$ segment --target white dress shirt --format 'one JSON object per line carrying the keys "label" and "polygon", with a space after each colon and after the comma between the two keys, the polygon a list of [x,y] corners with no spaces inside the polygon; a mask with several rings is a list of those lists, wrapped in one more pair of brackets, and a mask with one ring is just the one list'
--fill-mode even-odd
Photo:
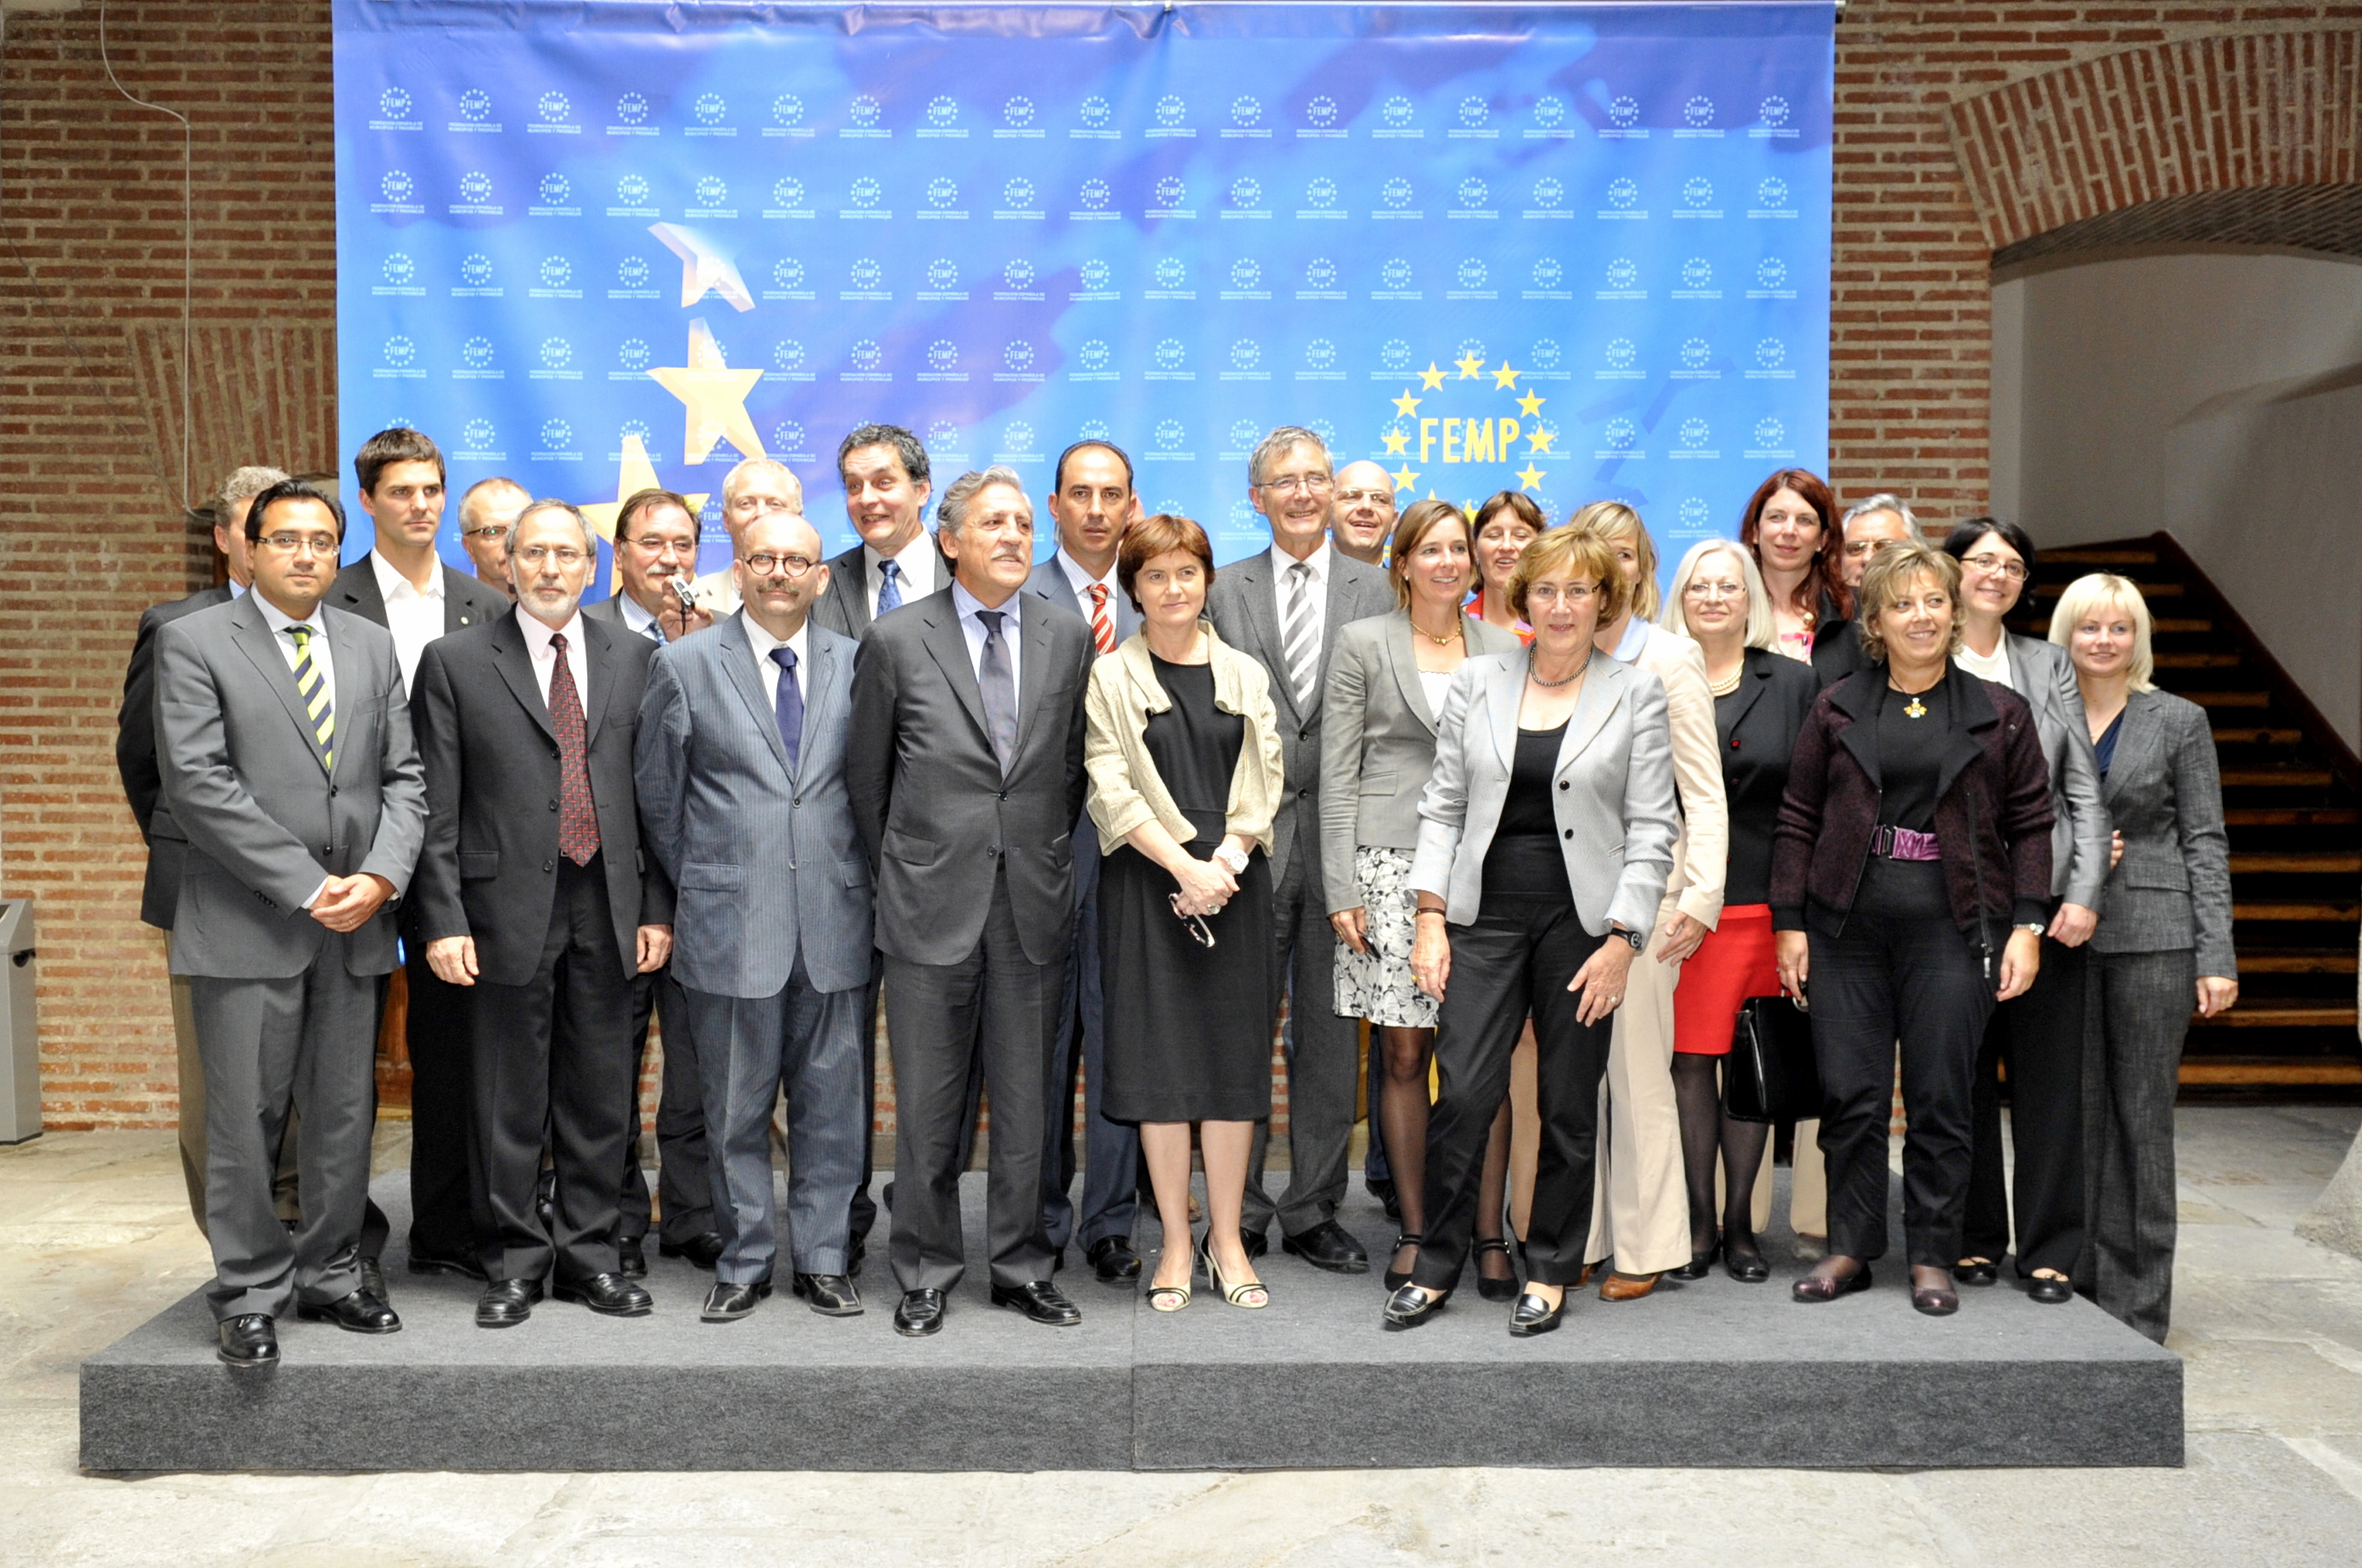
{"label": "white dress shirt", "polygon": [[767,695],[776,714],[779,679],[788,674],[771,656],[773,650],[785,646],[794,654],[797,667],[793,675],[800,698],[808,694],[808,687],[802,673],[806,667],[809,623],[807,619],[785,643],[775,637],[750,614],[741,612],[741,619]]}
{"label": "white dress shirt", "polygon": [[627,592],[618,592],[616,596],[623,623],[629,631],[659,644],[666,640],[658,618],[644,607]]}
{"label": "white dress shirt", "polygon": [[[972,668],[981,682],[981,661],[984,655],[988,634],[985,623],[977,618],[977,613],[988,609],[955,579],[951,585],[952,599],[970,655]],[[1020,602],[1024,596],[1021,589],[996,608],[1003,616],[1000,630],[1010,665],[1013,694],[1021,690]]]}
{"label": "white dress shirt", "polygon": [[406,695],[425,646],[445,634],[444,569],[439,560],[435,565],[428,590],[421,591],[374,548],[369,556],[383,602],[388,628],[393,639]]}
{"label": "white dress shirt", "polygon": [[[1318,668],[1319,651],[1325,646],[1326,588],[1333,559],[1330,543],[1325,535],[1316,550],[1300,563],[1310,568],[1309,600],[1310,626]],[[1292,570],[1299,562],[1275,543],[1269,553],[1274,578],[1278,624],[1285,642],[1293,591]]]}
{"label": "white dress shirt", "polygon": [[1961,669],[1984,679],[2014,690],[2008,653],[2008,635],[2005,630],[1997,641],[1992,656],[1980,656],[1964,640],[1953,657]]}
{"label": "white dress shirt", "polygon": [[1109,603],[1108,612],[1112,621],[1120,594],[1117,565],[1111,563],[1104,578],[1093,578],[1085,567],[1061,547],[1054,556],[1076,594],[1079,606],[1087,617],[1090,608],[1089,589],[1094,585],[1106,588]]}
{"label": "white dress shirt", "polygon": [[883,562],[891,558],[899,569],[902,602],[906,604],[941,591],[945,584],[941,576],[942,557],[933,536],[922,528],[897,555],[889,558],[865,543],[863,547],[865,591],[870,617],[876,619],[879,594],[884,585]]}
{"label": "white dress shirt", "polygon": [[561,630],[567,638],[567,661],[580,702],[587,719],[590,701],[587,657],[583,644],[583,624],[579,610],[564,627],[554,629],[534,617],[520,603],[513,613],[524,635],[529,658],[546,712],[555,666],[554,633]]}
{"label": "white dress shirt", "polygon": [[[289,628],[300,625],[307,628],[309,649],[313,663],[326,685],[332,716],[336,711],[336,683],[333,659],[323,613],[316,605],[308,618],[300,622],[282,613],[266,596],[256,594],[256,604],[292,674],[296,668],[299,657],[295,640]],[[325,879],[299,907],[309,911],[326,888],[328,879]]]}

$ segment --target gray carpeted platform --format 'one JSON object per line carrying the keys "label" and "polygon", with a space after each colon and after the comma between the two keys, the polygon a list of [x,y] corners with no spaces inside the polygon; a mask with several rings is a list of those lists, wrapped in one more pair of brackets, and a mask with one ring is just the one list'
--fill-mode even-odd
{"label": "gray carpeted platform", "polygon": [[[1470,1281],[1437,1321],[1409,1333],[1380,1330],[1381,1281],[1328,1275],[1275,1253],[1262,1268],[1275,1301],[1262,1313],[1232,1309],[1203,1288],[1188,1310],[1167,1318],[1072,1269],[1061,1278],[1085,1312],[1079,1329],[1044,1330],[988,1305],[982,1264],[974,1264],[940,1335],[913,1342],[894,1335],[882,1220],[861,1319],[822,1320],[783,1293],[742,1323],[706,1326],[694,1316],[711,1276],[651,1255],[654,1316],[617,1321],[551,1303],[521,1328],[491,1333],[472,1326],[473,1284],[406,1274],[397,1252],[385,1259],[404,1331],[378,1339],[292,1320],[281,1325],[284,1365],[262,1378],[236,1377],[214,1359],[210,1319],[193,1294],[82,1365],[81,1460],[91,1470],[1087,1470],[1473,1465],[1968,1466],[2179,1465],[2182,1457],[2182,1364],[2084,1303],[2036,1308],[2008,1286],[1966,1292],[1956,1318],[1929,1320],[1910,1309],[1898,1246],[1870,1292],[1823,1307],[1792,1303],[1786,1232],[1765,1238],[1774,1279],[1752,1287],[1716,1275],[1626,1305],[1578,1295],[1560,1332],[1520,1342],[1506,1335],[1507,1305],[1481,1301]],[[1378,1255],[1392,1229],[1359,1188],[1342,1218]],[[376,1184],[399,1243],[408,1215],[403,1177]],[[981,1237],[982,1176],[967,1177],[970,1240]]]}

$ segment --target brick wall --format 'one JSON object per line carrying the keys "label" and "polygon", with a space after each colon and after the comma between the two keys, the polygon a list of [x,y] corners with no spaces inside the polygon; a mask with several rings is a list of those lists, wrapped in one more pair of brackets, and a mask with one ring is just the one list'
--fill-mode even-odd
{"label": "brick wall", "polygon": [[[329,10],[320,0],[195,5],[118,0],[108,8],[108,53],[124,89],[187,116],[193,176],[189,415],[182,418],[182,124],[119,96],[100,63],[97,7],[63,1],[8,14],[0,90],[0,888],[39,900],[47,1121],[55,1128],[169,1123],[177,1104],[160,939],[135,920],[141,850],[117,790],[110,753],[121,669],[139,609],[211,579],[211,562],[179,511],[235,463],[265,459],[293,469],[334,468],[334,229]],[[1897,488],[1937,522],[1971,514],[1985,498],[1991,249],[2060,215],[2083,216],[2123,200],[2232,183],[2355,178],[2357,4],[1997,6],[1855,0],[1838,28],[1831,476],[1842,495]]]}

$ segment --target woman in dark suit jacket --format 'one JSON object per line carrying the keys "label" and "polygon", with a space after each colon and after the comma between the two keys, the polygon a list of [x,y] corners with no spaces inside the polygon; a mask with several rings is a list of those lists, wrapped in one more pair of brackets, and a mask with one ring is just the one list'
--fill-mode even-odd
{"label": "woman in dark suit jacket", "polygon": [[2022,994],[2036,979],[2051,881],[2049,778],[2030,710],[2014,693],[1957,669],[1959,563],[1924,546],[1897,544],[1878,552],[1862,579],[1860,632],[1871,665],[1822,691],[1798,739],[1776,831],[1771,893],[1783,987],[1811,1008],[1824,1104],[1819,1138],[1829,1173],[1829,1254],[1793,1288],[1798,1301],[1819,1302],[1869,1287],[1871,1262],[1885,1251],[1889,1105],[1898,1039],[1908,1132],[1904,1152],[1904,1215],[1915,1309],[1937,1317],[1958,1310],[1949,1269],[1959,1256],[1970,1168],[1971,1076],[1979,1044],[1995,1003]]}
{"label": "woman in dark suit jacket", "polygon": [[[1704,1278],[1719,1249],[1732,1279],[1760,1283],[1770,1273],[1755,1242],[1754,1191],[1771,1126],[1724,1115],[1719,1077],[1744,1000],[1781,992],[1769,892],[1773,834],[1795,742],[1820,687],[1810,667],[1778,654],[1764,584],[1747,551],[1727,540],[1709,540],[1693,547],[1675,570],[1661,624],[1696,641],[1705,657],[1728,811],[1729,849],[1721,919],[1684,966],[1674,996],[1673,1080],[1680,1117],[1693,1239],[1693,1262],[1673,1273],[1682,1279]],[[1727,1187],[1717,1237],[1715,1194],[1717,1155]]]}
{"label": "woman in dark suit jacket", "polygon": [[2238,999],[2227,848],[2217,756],[2205,711],[2151,686],[2150,618],[2137,587],[2119,576],[2094,573],[2071,583],[2052,613],[2049,640],[2064,646],[2074,665],[2108,809],[2125,845],[2122,860],[2107,877],[2092,943],[2100,1026],[2083,1074],[2085,1146],[2090,1179],[2091,1286],[2102,1309],[2160,1343],[2169,1327],[2177,1216],[2173,1114],[2180,1055],[2192,1004],[2203,1018],[2222,1013]]}

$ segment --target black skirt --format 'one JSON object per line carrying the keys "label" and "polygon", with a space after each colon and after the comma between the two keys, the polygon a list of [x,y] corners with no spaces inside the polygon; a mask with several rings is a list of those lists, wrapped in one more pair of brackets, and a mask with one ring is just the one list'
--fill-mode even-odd
{"label": "black skirt", "polygon": [[1210,950],[1196,942],[1168,900],[1177,888],[1171,875],[1126,845],[1104,859],[1098,893],[1105,1032],[1103,1115],[1122,1121],[1260,1121],[1269,1116],[1278,970],[1268,861],[1258,848],[1239,879],[1239,890],[1220,912],[1204,918],[1217,943]]}

